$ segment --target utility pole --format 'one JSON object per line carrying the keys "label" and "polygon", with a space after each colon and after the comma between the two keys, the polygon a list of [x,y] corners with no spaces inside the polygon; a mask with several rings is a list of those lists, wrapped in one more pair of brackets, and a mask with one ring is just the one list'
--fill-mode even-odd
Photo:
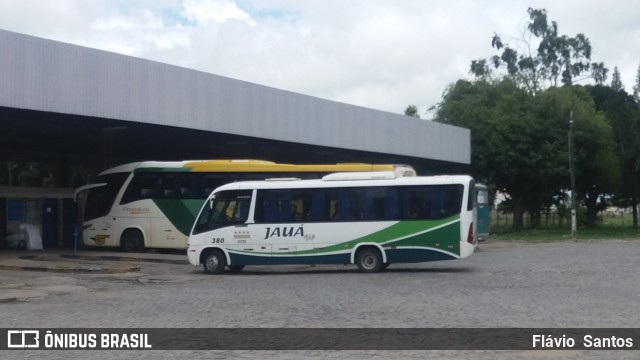
{"label": "utility pole", "polygon": [[573,111],[570,111],[569,130],[568,136],[569,150],[570,179],[571,193],[571,235],[572,241],[577,241],[577,230],[576,207],[575,178],[574,162],[573,157]]}

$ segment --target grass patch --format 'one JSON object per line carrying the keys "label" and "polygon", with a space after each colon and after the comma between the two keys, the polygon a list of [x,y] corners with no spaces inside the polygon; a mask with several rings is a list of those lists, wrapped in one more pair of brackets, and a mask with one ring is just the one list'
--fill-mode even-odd
{"label": "grass patch", "polygon": [[[499,240],[530,241],[542,242],[553,241],[571,241],[570,219],[559,219],[554,213],[548,216],[544,215],[540,218],[541,226],[535,229],[526,228],[529,224],[529,218],[525,214],[525,229],[521,232],[511,232],[511,226],[513,222],[513,218],[511,214],[505,214],[492,211],[490,220],[491,228],[489,239]],[[584,240],[611,239],[633,239],[640,240],[640,232],[633,229],[633,220],[631,214],[622,214],[614,216],[604,215],[598,216],[597,221],[598,227],[594,228],[587,228],[583,226],[585,220],[578,215],[578,221],[577,240]]]}
{"label": "grass patch", "polygon": [[[521,232],[511,232],[509,227],[501,228],[492,229],[489,238],[491,240],[505,240],[528,241],[562,241],[571,240],[571,233],[570,228],[564,227],[542,227],[534,229],[526,229]],[[605,225],[592,229],[579,227],[577,231],[577,240],[610,239],[631,239],[640,240],[640,233],[632,228],[632,226],[624,226]]]}

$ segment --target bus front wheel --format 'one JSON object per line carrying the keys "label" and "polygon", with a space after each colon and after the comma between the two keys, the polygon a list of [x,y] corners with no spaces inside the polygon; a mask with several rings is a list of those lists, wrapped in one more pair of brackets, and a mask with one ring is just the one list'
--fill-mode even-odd
{"label": "bus front wheel", "polygon": [[126,252],[140,252],[144,251],[145,247],[144,242],[144,238],[141,232],[137,230],[130,229],[125,231],[121,237],[121,242],[120,242],[122,250]]}
{"label": "bus front wheel", "polygon": [[361,272],[372,273],[377,272],[381,270],[383,266],[381,253],[378,249],[372,248],[366,248],[358,251],[356,258],[356,263],[358,268]]}
{"label": "bus front wheel", "polygon": [[212,250],[208,252],[204,255],[204,258],[202,263],[205,273],[210,274],[219,274],[223,272],[226,266],[226,259],[224,255],[221,251]]}

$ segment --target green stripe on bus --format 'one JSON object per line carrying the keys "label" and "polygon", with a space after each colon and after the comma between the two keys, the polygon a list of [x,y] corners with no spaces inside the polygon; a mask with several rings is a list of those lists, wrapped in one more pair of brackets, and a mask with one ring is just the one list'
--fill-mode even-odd
{"label": "green stripe on bus", "polygon": [[[453,222],[454,223],[422,233],[414,234],[416,235],[408,237],[396,241],[392,241],[384,244],[385,249],[395,247],[410,247],[414,246],[427,247],[443,250],[460,256],[460,245],[459,241],[460,233],[460,221]],[[455,239],[455,241],[451,241],[450,239]]]}
{"label": "green stripe on bus", "polygon": [[204,200],[198,199],[154,199],[153,201],[159,208],[166,217],[173,225],[177,229],[185,236],[189,235],[195,219],[203,204]]}
{"label": "green stripe on bus", "polygon": [[[350,249],[360,243],[372,243],[385,244],[394,240],[393,245],[403,243],[397,246],[407,246],[403,242],[414,244],[421,246],[433,246],[443,239],[452,238],[459,239],[459,215],[458,215],[440,220],[410,221],[402,221],[374,233],[356,239],[323,248],[296,252],[299,254],[313,254]],[[454,249],[449,247],[448,251],[459,253],[459,245],[457,251],[451,251]],[[435,234],[429,235],[430,231]]]}

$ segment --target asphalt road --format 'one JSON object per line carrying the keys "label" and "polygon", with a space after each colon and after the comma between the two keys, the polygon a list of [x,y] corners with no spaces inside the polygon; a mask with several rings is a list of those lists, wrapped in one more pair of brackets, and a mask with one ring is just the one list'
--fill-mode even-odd
{"label": "asphalt road", "polygon": [[[360,274],[354,266],[248,266],[239,274],[207,275],[192,265],[137,263],[141,271],[121,274],[64,274],[29,272],[0,271],[0,291],[32,291],[31,296],[4,300],[0,305],[0,328],[39,328],[134,328],[299,328],[320,327],[343,328],[408,328],[441,327],[488,328],[494,327],[543,328],[640,328],[640,241],[609,240],[605,241],[541,243],[533,244],[490,242],[482,245],[474,255],[464,260],[415,264],[391,265],[386,271],[374,274]],[[383,359],[394,358],[561,359],[640,358],[639,351],[564,351],[162,351],[2,351],[0,358],[79,359],[88,357],[113,359],[138,358],[266,358],[289,359],[312,358],[342,358]]]}

